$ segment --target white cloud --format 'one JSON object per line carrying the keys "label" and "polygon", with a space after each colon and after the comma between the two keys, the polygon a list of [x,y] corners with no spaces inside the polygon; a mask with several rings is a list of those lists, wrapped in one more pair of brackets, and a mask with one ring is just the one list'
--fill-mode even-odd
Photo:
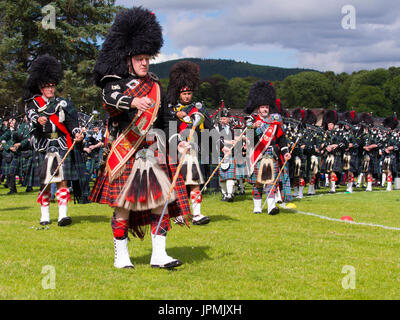
{"label": "white cloud", "polygon": [[182,49],[183,56],[186,58],[195,57],[199,57],[201,58],[209,56],[210,52],[210,50],[208,47],[194,46],[189,46]]}
{"label": "white cloud", "polygon": [[161,63],[166,61],[179,59],[183,57],[181,56],[177,53],[170,54],[166,54],[160,53],[155,58],[150,61],[150,65],[151,64]]}

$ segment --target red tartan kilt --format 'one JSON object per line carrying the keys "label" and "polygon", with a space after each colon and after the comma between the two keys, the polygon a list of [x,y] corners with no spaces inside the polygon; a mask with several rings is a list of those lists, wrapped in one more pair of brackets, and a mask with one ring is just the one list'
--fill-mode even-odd
{"label": "red tartan kilt", "polygon": [[[117,203],[117,199],[123,188],[129,176],[134,164],[135,158],[133,155],[126,163],[124,171],[120,176],[110,183],[109,179],[107,174],[101,173],[98,178],[97,178],[89,198],[93,202],[103,204],[107,204],[112,207],[118,207]],[[176,200],[168,205],[168,213],[169,217],[185,216],[187,218],[191,216],[189,201],[184,181],[182,176],[180,173],[175,186]],[[142,238],[144,234],[141,227],[145,226],[150,224],[150,210],[144,211],[131,211],[130,218],[129,227],[134,235]],[[161,164],[160,167],[167,175],[172,180],[178,166],[174,164],[169,165],[165,164]],[[166,194],[170,190],[164,190]]]}

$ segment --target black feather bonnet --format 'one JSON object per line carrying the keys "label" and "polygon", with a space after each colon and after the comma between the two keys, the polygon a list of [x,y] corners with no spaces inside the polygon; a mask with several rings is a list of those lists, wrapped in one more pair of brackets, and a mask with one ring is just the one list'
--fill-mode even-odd
{"label": "black feather bonnet", "polygon": [[96,85],[101,86],[101,79],[107,75],[115,75],[124,78],[129,77],[129,70],[127,62],[127,57],[143,54],[154,56],[158,54],[163,44],[162,28],[156,18],[155,14],[148,10],[140,6],[120,11],[117,15],[108,35],[103,44],[94,68],[94,78]]}
{"label": "black feather bonnet", "polygon": [[251,114],[262,105],[269,105],[270,109],[270,114],[277,112],[276,101],[276,94],[275,89],[271,83],[267,81],[263,80],[258,80],[251,86],[244,111],[246,114]]}
{"label": "black feather bonnet", "polygon": [[29,73],[25,88],[24,98],[28,99],[35,95],[41,95],[40,87],[45,84],[51,84],[58,85],[62,79],[63,75],[61,64],[55,57],[46,54],[40,56],[33,61],[29,69]]}
{"label": "black feather bonnet", "polygon": [[167,98],[167,102],[172,104],[176,104],[178,100],[179,96],[181,92],[190,91],[194,91],[198,86],[200,82],[200,71],[199,67],[196,63],[189,61],[180,61],[173,66],[170,71],[169,76],[169,82],[166,96]]}

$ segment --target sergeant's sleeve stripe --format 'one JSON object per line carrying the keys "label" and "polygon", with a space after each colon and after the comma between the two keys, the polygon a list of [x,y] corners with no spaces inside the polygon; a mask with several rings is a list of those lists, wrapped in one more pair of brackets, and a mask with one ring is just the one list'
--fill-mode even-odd
{"label": "sergeant's sleeve stripe", "polygon": [[118,101],[116,107],[117,109],[121,109],[128,110],[130,109],[129,102],[129,98],[126,96],[122,96]]}
{"label": "sergeant's sleeve stripe", "polygon": [[79,128],[75,128],[72,130],[72,134],[74,134],[74,135],[78,133],[81,133],[81,129]]}

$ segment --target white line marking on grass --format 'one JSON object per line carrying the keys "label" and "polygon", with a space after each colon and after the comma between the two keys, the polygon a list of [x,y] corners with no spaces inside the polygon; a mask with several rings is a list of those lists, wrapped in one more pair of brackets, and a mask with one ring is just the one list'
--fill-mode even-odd
{"label": "white line marking on grass", "polygon": [[346,223],[358,225],[368,226],[373,227],[377,227],[389,230],[393,230],[400,231],[400,228],[381,225],[369,223],[360,222],[350,221],[345,221],[340,219],[332,218],[325,216],[309,212],[305,212],[292,209],[287,209],[292,211],[295,213],[301,214],[309,216],[312,216],[331,221]]}
{"label": "white line marking on grass", "polygon": [[[283,208],[293,212],[309,216],[312,216],[331,221],[338,222],[346,223],[365,226],[376,227],[385,229],[390,230],[400,231],[400,228],[368,223],[351,221],[338,219],[336,218],[332,218],[325,216],[309,212],[298,211],[298,210],[287,208]],[[334,193],[323,193],[315,195],[308,195],[304,197],[306,198],[312,198],[325,196],[329,195],[348,194],[345,192],[336,192]],[[370,192],[372,193],[381,192],[386,192],[386,190],[374,190]],[[399,190],[395,190],[393,191],[397,191]]]}
{"label": "white line marking on grass", "polygon": [[[366,191],[359,190],[361,191],[355,191],[352,193],[343,192],[327,193],[323,193],[312,195],[304,195],[304,198],[313,198],[325,196],[330,196],[344,194],[357,194]],[[374,190],[367,193],[372,193],[387,192],[400,191],[398,190],[389,191],[383,190]],[[294,199],[296,199],[295,196]]]}
{"label": "white line marking on grass", "polygon": [[348,223],[351,224],[368,226],[375,227],[377,227],[390,230],[395,230],[400,231],[400,228],[381,225],[369,223],[360,222],[341,220],[342,219],[333,218],[308,212],[293,210],[296,214],[297,213],[305,215],[312,216],[327,220],[331,221]]}

